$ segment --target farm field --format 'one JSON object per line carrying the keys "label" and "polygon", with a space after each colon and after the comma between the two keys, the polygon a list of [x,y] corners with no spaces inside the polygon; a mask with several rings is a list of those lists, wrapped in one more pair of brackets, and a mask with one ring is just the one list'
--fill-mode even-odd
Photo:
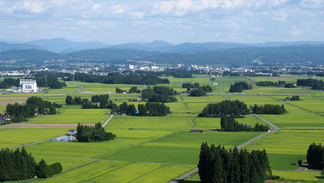
{"label": "farm field", "polygon": [[[290,170],[296,170],[300,167],[298,166],[291,165],[291,163],[297,164],[301,154],[303,160],[304,159],[308,148],[310,144],[314,142],[318,144],[324,142],[324,130],[279,130],[281,131],[266,136],[259,140],[254,142],[247,146],[247,150],[253,150],[251,149],[259,150],[266,149],[270,162],[272,169],[279,170],[287,170],[287,168]],[[288,168],[287,165],[287,160],[288,162]]]}
{"label": "farm field", "polygon": [[189,133],[190,130],[176,133],[167,136],[135,147],[110,155],[102,158],[104,159],[111,160],[115,160],[143,162],[168,163],[183,164],[192,165],[196,165],[198,161],[201,143],[204,142],[208,142],[208,144],[223,145],[227,148],[231,148],[244,142],[262,133],[259,132],[244,132],[240,133],[230,132],[219,132],[197,133]]}
{"label": "farm field", "polygon": [[4,148],[10,148],[20,146],[24,144],[27,144],[40,141],[47,140],[57,137],[62,136],[66,133],[68,129],[54,128],[30,128],[10,129],[6,129],[2,128],[0,131],[0,149]]}
{"label": "farm field", "polygon": [[63,107],[59,114],[43,116],[30,119],[29,124],[75,124],[82,123],[86,124],[95,123],[101,122],[106,120],[109,116],[107,113],[109,112],[109,109],[70,109]]}
{"label": "farm field", "polygon": [[[221,132],[209,131],[220,129],[220,118],[197,117],[198,113],[210,103],[220,102],[228,98],[245,102],[247,106],[254,105],[275,104],[284,105],[288,112],[281,115],[270,115],[262,114],[261,117],[281,128],[278,132],[267,135],[245,147],[248,151],[266,149],[274,175],[278,175],[290,180],[296,180],[316,181],[320,173],[296,172],[299,166],[295,165],[299,159],[306,160],[306,152],[311,142],[324,143],[324,92],[297,88],[262,87],[254,86],[252,90],[243,90],[244,95],[239,93],[223,93],[219,91],[228,91],[231,83],[242,81],[253,83],[241,77],[223,77],[209,78],[205,77],[183,78],[169,78],[171,85],[162,84],[173,88],[178,91],[185,91],[181,88],[181,83],[189,82],[193,83],[197,82],[201,85],[211,85],[214,81],[222,85],[212,85],[215,90],[206,97],[190,97],[185,94],[177,95],[178,102],[164,103],[169,106],[172,113],[167,116],[155,117],[124,116],[114,115],[105,128],[106,131],[111,132],[117,135],[117,139],[105,142],[87,143],[45,142],[25,147],[27,151],[32,153],[37,162],[44,158],[48,165],[59,161],[64,169],[62,173],[51,178],[45,179],[37,179],[36,182],[104,182],[108,180],[112,182],[167,182],[195,168],[198,162],[201,142],[224,146],[228,149],[241,144],[263,133],[259,132]],[[109,94],[109,98],[118,105],[125,101],[129,104],[142,104],[146,102],[129,102],[129,99],[141,98],[141,94],[114,94],[116,87],[127,90],[133,86],[142,89],[143,85],[115,85],[96,83],[73,82],[67,83],[68,87],[57,90],[45,89],[44,93],[24,94],[12,94],[0,95],[0,101],[19,101],[24,102],[30,96],[42,96],[44,100],[65,104],[65,99],[67,95],[91,99],[91,95],[102,94]],[[77,106],[63,106],[56,115],[50,115],[34,118],[23,124],[27,125],[56,124],[75,124],[79,123],[92,124],[108,120],[110,109],[83,109]],[[0,148],[10,148],[63,135],[67,132],[68,128],[26,128],[8,129],[0,128]],[[249,77],[255,81],[273,81],[284,80],[288,82],[296,82],[298,77],[289,75],[284,77]],[[237,118],[236,121],[249,125],[261,124],[266,125],[266,123],[252,115],[248,115],[244,118]],[[286,97],[290,96],[300,94],[301,101],[282,101]],[[194,174],[188,181],[199,182],[199,176]],[[190,133],[190,129],[200,129],[205,133]],[[6,105],[1,105],[0,109],[4,110]]]}

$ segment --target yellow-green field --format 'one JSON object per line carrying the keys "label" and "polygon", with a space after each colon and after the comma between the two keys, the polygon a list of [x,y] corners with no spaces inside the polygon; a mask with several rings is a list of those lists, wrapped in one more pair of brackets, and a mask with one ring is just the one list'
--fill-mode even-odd
{"label": "yellow-green field", "polygon": [[[324,91],[317,91],[301,88],[262,87],[254,86],[252,90],[246,90],[241,93],[224,93],[219,91],[228,91],[232,83],[240,81],[251,82],[241,77],[220,77],[210,78],[196,76],[192,78],[178,78],[168,77],[170,84],[165,86],[171,87],[180,92],[186,90],[180,87],[182,83],[193,83],[197,82],[201,85],[211,85],[216,81],[219,85],[212,85],[214,91],[205,97],[190,97],[186,94],[177,95],[178,102],[164,103],[171,108],[172,113],[167,116],[157,117],[121,116],[115,115],[104,129],[117,135],[117,139],[105,142],[89,143],[63,142],[55,142],[49,141],[24,147],[35,157],[37,162],[44,158],[48,164],[60,162],[64,169],[62,173],[51,178],[34,180],[50,182],[167,182],[195,168],[198,162],[201,143],[206,142],[224,146],[228,149],[241,144],[263,133],[261,132],[217,132],[220,128],[220,118],[206,117],[196,117],[209,103],[216,103],[228,99],[243,101],[246,105],[283,104],[288,112],[281,115],[271,115],[261,114],[260,116],[282,129],[270,134],[246,146],[246,150],[266,149],[274,175],[278,175],[288,180],[299,181],[303,180],[313,182],[318,180],[319,173],[301,172],[295,172],[300,167],[295,165],[300,158],[305,161],[308,147],[313,142],[324,144]],[[142,89],[143,85],[88,83],[71,81],[66,88],[55,90],[44,88],[43,93],[25,94],[6,94],[0,95],[0,101],[17,101],[24,102],[29,96],[38,96],[49,101],[64,104],[67,95],[90,99],[92,95],[101,94],[109,94],[109,98],[118,105],[125,101],[136,106],[145,102],[129,102],[129,99],[133,100],[142,96],[138,94],[114,94],[116,87],[127,90],[134,86]],[[83,109],[79,106],[62,106],[58,114],[35,117],[24,125],[94,123],[106,121],[109,116],[110,109]],[[45,140],[66,134],[68,128],[28,128],[6,129],[0,128],[0,148],[10,148],[22,145]],[[283,80],[294,83],[303,77],[288,75],[280,77],[249,77],[255,81],[276,81]],[[252,115],[248,115],[243,118],[237,118],[236,121],[249,125],[261,124],[266,125],[266,123]],[[299,93],[302,101],[282,101],[286,97],[290,97]],[[186,181],[198,182],[200,177],[196,174]],[[205,133],[190,133],[190,129],[200,129]],[[0,110],[4,110],[6,105],[0,105]]]}

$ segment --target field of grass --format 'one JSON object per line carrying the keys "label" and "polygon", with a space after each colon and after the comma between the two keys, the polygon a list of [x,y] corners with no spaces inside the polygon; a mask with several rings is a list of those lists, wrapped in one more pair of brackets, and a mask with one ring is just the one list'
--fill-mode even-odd
{"label": "field of grass", "polygon": [[[169,165],[153,164],[143,163],[129,163],[125,162],[105,161],[97,161],[81,168],[71,171],[60,176],[55,177],[45,180],[45,182],[101,182],[105,182],[109,179],[109,182],[155,182],[157,181],[162,182],[166,182],[171,180],[185,171],[189,169],[190,171],[190,167],[185,166]],[[100,167],[100,169],[97,168]]]}
{"label": "field of grass", "polygon": [[282,171],[272,171],[272,174],[278,176],[282,177],[287,180],[296,180],[305,181],[309,181],[313,182],[318,180],[317,176],[320,176],[320,173],[304,172],[298,172]]}
{"label": "field of grass", "polygon": [[107,127],[110,128],[114,128],[118,127],[118,128],[122,127],[123,128],[127,127],[132,128],[180,128],[191,127],[192,125],[190,118],[186,117],[167,116],[157,117],[149,117],[151,116],[146,117],[142,117],[138,116],[138,117],[127,116],[123,117],[119,116],[114,116],[109,123]]}
{"label": "field of grass", "polygon": [[[29,122],[26,123],[31,124],[73,124],[82,123],[86,124],[95,123],[101,122],[106,120],[109,116],[107,113],[111,110],[107,109],[70,109],[63,107],[59,114],[43,116],[40,116],[35,118],[31,118]],[[81,106],[71,106],[73,107],[77,107],[79,108]]]}
{"label": "field of grass", "polygon": [[246,147],[248,151],[249,150],[259,150],[266,149],[269,159],[271,168],[277,170],[296,170],[300,167],[296,165],[291,165],[292,163],[296,164],[300,157],[305,161],[307,150],[310,144],[314,142],[318,144],[319,143],[324,143],[324,130],[282,130],[280,131],[266,136],[257,141],[254,142]]}
{"label": "field of grass", "polygon": [[15,147],[25,144],[46,140],[57,137],[62,136],[66,133],[67,133],[68,129],[62,128],[19,128],[17,129],[1,129],[0,132],[0,149],[4,148],[8,148]]}
{"label": "field of grass", "polygon": [[126,90],[128,91],[131,87],[135,86],[139,89],[141,90],[143,87],[143,85],[127,84],[111,84],[95,83],[77,82],[71,82],[77,86],[84,88],[82,91],[83,92],[101,93],[115,93],[116,89],[116,87],[122,89],[122,90]]}
{"label": "field of grass", "polygon": [[[220,123],[220,119],[222,118],[208,117],[197,117],[197,114],[194,118],[193,116],[197,128],[199,127],[204,128],[215,129],[219,129],[221,128]],[[257,118],[252,115],[248,115],[244,118],[236,118],[236,122],[237,120],[240,124],[241,123],[249,125],[253,125],[253,126],[257,123],[264,125],[267,125],[263,121]]]}
{"label": "field of grass", "polygon": [[[60,162],[64,169],[63,173],[42,181],[49,182],[108,182],[160,182],[167,182],[196,167],[198,162],[201,143],[206,142],[224,146],[228,149],[241,144],[263,133],[259,132],[214,132],[210,129],[220,129],[220,118],[197,117],[198,113],[209,103],[215,103],[226,100],[225,95],[234,100],[244,101],[249,106],[255,104],[261,105],[266,104],[284,104],[288,113],[281,115],[259,115],[283,129],[275,133],[267,135],[247,146],[247,150],[266,149],[274,175],[278,175],[290,180],[298,180],[315,181],[318,174],[303,172],[291,172],[299,168],[296,164],[300,157],[305,161],[307,148],[312,142],[324,143],[324,130],[305,130],[314,128],[324,129],[324,112],[323,108],[324,100],[324,92],[297,88],[262,87],[254,86],[252,90],[244,90],[245,96],[238,93],[222,93],[218,91],[228,91],[231,84],[240,81],[251,82],[241,77],[228,77],[208,78],[204,77],[184,78],[169,78],[171,85],[162,84],[178,91],[186,90],[181,88],[181,83],[193,83],[197,82],[201,85],[210,85],[215,90],[207,97],[190,97],[186,95],[177,95],[178,102],[166,103],[173,113],[162,117],[141,117],[127,116],[123,117],[115,115],[105,128],[106,131],[111,132],[117,135],[117,139],[111,141],[91,143],[46,142],[36,145],[26,146],[26,150],[32,153],[37,162],[44,158],[48,164]],[[92,95],[104,93],[109,95],[110,99],[118,105],[125,101],[136,106],[142,102],[129,102],[130,99],[140,98],[141,94],[114,94],[116,87],[127,90],[133,86],[142,89],[143,85],[129,85],[121,84],[115,85],[96,83],[73,82],[67,83],[68,87],[57,90],[51,90],[44,87],[46,93],[22,94],[6,94],[0,96],[0,101],[24,101],[30,96],[42,96],[46,100],[64,104],[66,95],[77,96],[90,99]],[[105,121],[108,117],[109,109],[83,109],[79,106],[65,106],[58,110],[60,114],[37,117],[26,123],[42,124],[79,123],[93,123]],[[0,148],[7,148],[64,135],[68,129],[49,128],[0,129]],[[299,77],[290,75],[282,77],[250,77],[256,81],[273,81],[284,80],[288,82],[295,82]],[[261,124],[266,124],[252,115],[247,115],[246,118],[236,118],[238,122],[250,125]],[[282,101],[285,97],[300,94],[302,101]],[[190,129],[202,129],[206,133],[189,133]],[[199,181],[199,176],[195,175],[186,182]],[[305,128],[302,130],[283,130],[284,128],[291,129]],[[216,81],[221,85],[211,85]],[[4,110],[6,106],[0,106],[0,110]],[[41,181],[42,178],[31,182]]]}
{"label": "field of grass", "polygon": [[241,133],[229,132],[219,132],[197,133],[189,133],[189,129],[187,131],[175,133],[159,139],[143,144],[137,146],[126,150],[103,157],[103,159],[110,160],[145,162],[166,163],[184,164],[191,165],[195,165],[198,163],[200,148],[202,142],[208,142],[208,144],[223,145],[227,148],[232,148],[237,145],[241,144],[254,137],[262,133],[259,132],[245,132]]}

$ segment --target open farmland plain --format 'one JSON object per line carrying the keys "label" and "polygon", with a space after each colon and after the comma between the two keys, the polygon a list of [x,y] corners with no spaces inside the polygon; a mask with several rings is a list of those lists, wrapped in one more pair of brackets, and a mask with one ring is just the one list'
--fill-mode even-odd
{"label": "open farmland plain", "polygon": [[[278,175],[290,180],[298,181],[303,180],[312,182],[319,181],[319,173],[309,172],[297,172],[299,166],[295,165],[299,159],[306,160],[306,152],[311,142],[324,143],[324,96],[323,92],[299,88],[290,89],[275,87],[263,87],[253,86],[255,89],[243,91],[245,93],[222,93],[229,89],[231,83],[242,81],[253,83],[241,77],[228,77],[210,78],[206,77],[184,78],[176,78],[168,77],[170,85],[161,85],[171,87],[178,91],[185,91],[181,87],[181,83],[189,82],[193,83],[197,82],[201,85],[210,85],[214,82],[221,84],[212,86],[214,90],[209,96],[199,97],[190,97],[184,93],[177,96],[178,101],[164,104],[170,107],[172,113],[164,117],[140,117],[115,115],[105,127],[106,131],[116,134],[117,138],[111,141],[94,143],[60,142],[47,141],[34,145],[27,145],[34,142],[38,142],[64,135],[68,130],[63,124],[77,125],[77,123],[92,124],[99,122],[104,123],[109,117],[110,109],[83,109],[79,106],[64,106],[58,110],[59,114],[43,116],[30,119],[25,125],[62,125],[62,127],[52,128],[0,128],[0,148],[13,148],[23,145],[39,161],[43,158],[49,164],[60,162],[64,169],[62,173],[51,178],[32,180],[35,182],[167,182],[195,168],[199,159],[200,146],[202,142],[224,146],[228,149],[241,144],[263,133],[261,132],[220,132],[220,118],[202,117],[196,117],[207,104],[220,102],[228,98],[245,102],[247,106],[254,105],[275,104],[284,105],[288,112],[281,115],[260,115],[261,117],[278,126],[281,130],[269,134],[253,142],[245,147],[248,151],[266,149],[274,175]],[[90,99],[93,94],[109,94],[110,99],[117,104],[124,102],[130,103],[136,106],[145,102],[129,102],[129,99],[133,100],[140,97],[140,94],[114,94],[116,87],[127,90],[133,86],[143,89],[144,85],[117,85],[94,83],[85,83],[71,81],[66,88],[59,90],[46,89],[44,93],[30,94],[8,94],[0,96],[0,101],[17,101],[24,102],[30,96],[35,95],[49,101],[65,104],[65,99],[67,95]],[[284,77],[255,77],[249,78],[255,81],[273,81],[284,80],[288,82],[296,82],[298,77],[286,76]],[[266,125],[266,123],[252,115],[248,115],[243,118],[237,118],[236,121],[249,125],[261,124]],[[284,101],[284,97],[289,97],[293,95],[300,95],[301,101]],[[194,175],[187,182],[199,182],[199,176]],[[190,129],[202,129],[205,133],[190,133]],[[0,109],[5,109],[5,105],[1,104]]]}

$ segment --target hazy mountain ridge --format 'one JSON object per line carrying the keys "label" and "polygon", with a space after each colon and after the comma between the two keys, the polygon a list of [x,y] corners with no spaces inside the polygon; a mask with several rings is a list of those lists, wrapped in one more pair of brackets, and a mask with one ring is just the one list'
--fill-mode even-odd
{"label": "hazy mountain ridge", "polygon": [[98,41],[86,42],[77,42],[71,41],[61,38],[58,38],[54,39],[43,39],[34,41],[26,42],[24,44],[40,46],[49,51],[58,53],[63,52],[63,53],[69,51],[75,51],[91,49],[98,49],[103,48],[109,46],[106,44]]}
{"label": "hazy mountain ridge", "polygon": [[[200,43],[186,43],[175,45],[162,41],[153,41],[155,42],[141,44],[137,43],[132,43],[124,44],[97,49],[89,49],[65,53],[58,53],[37,49],[31,49],[27,44],[14,44],[0,43],[0,48],[17,48],[13,50],[8,50],[0,52],[0,60],[21,60],[40,61],[55,59],[84,59],[108,61],[117,63],[121,61],[125,61],[129,59],[134,60],[145,60],[160,63],[168,63],[172,64],[177,63],[206,64],[244,64],[249,63],[255,59],[260,58],[260,61],[267,63],[293,63],[310,61],[320,63],[324,63],[324,42],[292,42],[288,43],[284,42],[258,43],[258,46],[236,43],[220,43],[216,42]],[[40,46],[49,45],[53,46],[60,44],[65,43],[66,51],[71,51],[75,49],[67,48],[79,43],[72,43],[63,39],[58,39],[54,41],[52,40],[52,44],[48,44],[46,40],[40,40],[36,43]]]}

